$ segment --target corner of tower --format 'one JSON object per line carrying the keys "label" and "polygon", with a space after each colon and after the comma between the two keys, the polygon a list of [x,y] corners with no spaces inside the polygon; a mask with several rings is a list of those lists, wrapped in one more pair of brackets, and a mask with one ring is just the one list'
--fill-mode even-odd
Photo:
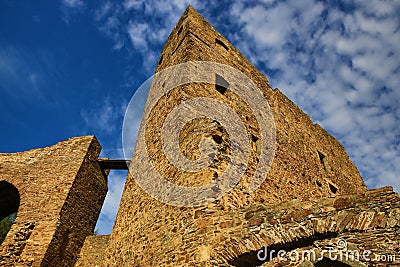
{"label": "corner of tower", "polygon": [[199,13],[189,4],[185,11],[170,34],[164,46],[157,65],[156,72],[172,66],[190,61],[206,61],[219,63],[228,65],[240,71],[256,82],[261,81],[257,86],[261,87],[265,87],[266,90],[270,89],[268,79],[263,75],[220,33]]}

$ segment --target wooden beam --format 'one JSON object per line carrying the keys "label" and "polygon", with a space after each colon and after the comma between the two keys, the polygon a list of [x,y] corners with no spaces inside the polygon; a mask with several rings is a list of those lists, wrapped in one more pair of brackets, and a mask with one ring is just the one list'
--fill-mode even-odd
{"label": "wooden beam", "polygon": [[102,170],[109,170],[113,169],[122,170],[129,170],[130,162],[131,162],[130,160],[120,159],[109,159],[105,158],[103,159],[98,159],[98,162]]}

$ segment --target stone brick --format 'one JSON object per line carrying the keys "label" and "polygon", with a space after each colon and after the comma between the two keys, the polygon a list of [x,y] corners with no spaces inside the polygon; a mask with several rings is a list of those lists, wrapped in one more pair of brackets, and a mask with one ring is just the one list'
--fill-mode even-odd
{"label": "stone brick", "polygon": [[[198,145],[202,138],[211,136],[223,153],[219,154],[213,168],[199,173],[185,173],[170,164],[162,151],[161,130],[166,115],[182,101],[197,97],[214,98],[228,105],[242,118],[247,131],[251,137],[249,142],[253,147],[249,160],[246,174],[238,185],[219,202],[215,202],[209,209],[214,212],[210,215],[221,219],[220,229],[215,235],[239,234],[230,222],[237,216],[228,213],[232,210],[240,214],[242,210],[253,203],[280,203],[294,199],[299,202],[315,197],[314,192],[318,191],[323,196],[333,196],[327,180],[338,188],[336,194],[350,194],[354,192],[366,192],[366,187],[356,168],[347,155],[342,145],[317,124],[313,124],[311,119],[277,89],[271,89],[268,81],[247,59],[192,8],[188,7],[166,41],[156,73],[180,63],[199,60],[217,62],[233,67],[247,75],[261,90],[271,109],[277,130],[277,148],[272,166],[265,181],[257,191],[249,193],[247,184],[257,166],[259,149],[257,141],[261,134],[254,115],[245,102],[229,90],[220,93],[213,85],[201,84],[191,84],[175,88],[167,95],[160,95],[161,99],[152,110],[145,131],[148,152],[158,172],[166,179],[179,185],[192,186],[209,183],[222,172],[229,162],[229,138],[224,130],[211,121],[196,119],[180,133],[180,146],[184,154],[191,159],[199,156]],[[170,233],[173,223],[185,218],[192,222],[202,217],[202,211],[191,208],[184,210],[163,204],[146,195],[133,180],[129,174],[116,222],[105,257],[105,266],[124,264],[123,255],[132,249],[136,254],[143,255],[143,259],[130,263],[134,265],[146,265],[154,259],[160,265],[167,265],[165,258],[148,252],[157,251],[165,255],[166,251],[179,255],[183,252],[178,248],[160,248],[161,236],[152,234],[155,229]],[[253,211],[248,211],[243,224],[253,231],[259,232],[263,223],[269,215],[260,216]],[[310,209],[303,211],[299,206],[298,210],[275,216],[275,220],[284,223],[294,220],[301,221],[303,217],[313,213]],[[142,250],[138,241],[144,235],[150,247]],[[132,157],[132,169],[139,168],[143,159]],[[219,237],[202,236],[212,245],[219,243]],[[148,222],[147,233],[139,233],[139,227],[144,221]],[[161,93],[152,86],[150,95],[156,96]],[[162,215],[165,221],[155,223],[153,218]],[[308,179],[298,179],[299,174],[306,172]],[[325,155],[326,158],[322,164],[319,153]],[[142,203],[146,203],[148,209],[144,212]],[[131,209],[138,210],[134,218]],[[325,170],[328,163],[330,168],[329,173]],[[198,233],[199,229],[193,229],[193,233]],[[203,225],[203,221],[198,221],[198,225]],[[130,240],[128,245],[122,240]],[[186,214],[194,214],[193,218]],[[321,221],[322,228],[326,225]]]}
{"label": "stone brick", "polygon": [[103,255],[107,246],[109,239],[109,235],[105,235],[101,236],[88,236],[85,240],[84,244],[80,251],[80,254],[76,263],[75,267],[81,267],[90,266],[97,267],[102,266]]}
{"label": "stone brick", "polygon": [[[241,118],[249,137],[250,154],[245,174],[237,186],[220,199],[199,207],[178,207],[162,203],[152,198],[139,187],[134,178],[143,177],[152,186],[154,177],[147,170],[139,171],[145,159],[138,153],[133,156],[114,228],[111,236],[91,236],[107,190],[106,180],[97,163],[101,147],[93,136],[74,138],[51,147],[12,154],[0,154],[0,178],[7,182],[10,194],[0,200],[14,204],[0,206],[0,216],[7,216],[16,206],[12,196],[14,186],[21,197],[17,219],[0,248],[0,266],[73,266],[76,261],[76,266],[254,266],[261,263],[254,256],[262,246],[290,248],[300,252],[310,248],[320,256],[322,247],[337,245],[338,238],[346,240],[352,249],[371,250],[374,255],[387,255],[399,252],[400,197],[389,187],[372,190],[367,189],[356,167],[349,158],[343,146],[277,89],[272,89],[267,79],[231,44],[193,9],[189,6],[169,36],[160,57],[156,72],[178,64],[190,61],[209,61],[228,65],[247,75],[261,91],[271,109],[276,129],[276,149],[272,165],[262,185],[254,192],[249,192],[249,184],[260,160],[260,138],[262,134],[254,113],[243,99],[229,90],[218,88],[212,84],[196,83],[179,86],[164,96],[158,87],[151,87],[149,96],[160,96],[160,100],[151,110],[148,121],[141,123],[146,140],[146,151],[156,170],[167,180],[178,185],[195,187],[212,182],[225,171],[230,161],[231,144],[226,130],[217,122],[207,118],[197,118],[185,125],[179,136],[180,149],[189,160],[200,158],[199,144],[205,138],[212,138],[217,148],[215,159],[208,168],[197,173],[180,170],[171,164],[163,152],[161,130],[166,117],[181,101],[201,97],[213,98],[227,105]],[[261,266],[314,266],[315,261],[285,263],[273,258]],[[354,266],[364,266],[361,262],[344,262]],[[400,258],[391,265],[399,266]]]}
{"label": "stone brick", "polygon": [[[0,246],[0,266],[73,266],[86,237],[92,235],[107,191],[107,182],[97,162],[101,147],[94,136],[72,138],[50,147],[35,149],[24,152],[5,154],[0,154],[0,183],[6,181],[14,186],[19,192],[20,200],[17,217],[6,238]],[[6,207],[0,206],[1,211]],[[1,200],[5,196],[0,196]],[[0,205],[5,202],[0,201]]]}

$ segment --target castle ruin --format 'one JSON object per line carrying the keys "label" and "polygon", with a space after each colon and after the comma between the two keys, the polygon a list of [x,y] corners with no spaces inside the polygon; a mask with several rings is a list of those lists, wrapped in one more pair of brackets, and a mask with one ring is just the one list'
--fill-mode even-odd
{"label": "castle ruin", "polygon": [[[260,160],[260,144],[263,134],[253,111],[239,96],[229,89],[229,84],[220,73],[214,77],[225,82],[224,88],[210,83],[193,83],[181,85],[162,96],[160,87],[152,86],[148,95],[160,95],[146,122],[142,123],[140,132],[146,137],[146,149],[150,159],[158,172],[169,181],[179,185],[195,187],[207,184],[221,176],[229,164],[231,151],[229,135],[219,123],[208,118],[198,118],[191,121],[178,136],[182,152],[188,159],[195,160],[200,156],[199,146],[203,139],[210,137],[216,142],[217,157],[208,168],[196,173],[180,170],[170,163],[163,151],[161,130],[167,116],[179,103],[196,98],[213,98],[230,107],[239,117],[246,129],[250,152],[245,172],[236,186],[220,198],[204,205],[182,206],[170,205],[159,201],[146,193],[135,180],[140,176],[151,183],[153,177],[139,171],[144,161],[135,150],[131,163],[114,227],[110,236],[92,236],[107,190],[107,170],[98,158],[101,148],[94,136],[75,137],[51,147],[10,154],[0,154],[0,220],[18,210],[18,215],[0,249],[0,265],[5,266],[286,266],[400,266],[400,198],[391,187],[369,190],[342,145],[278,90],[270,87],[268,79],[253,66],[247,59],[189,5],[169,36],[160,56],[156,73],[185,62],[204,61],[227,65],[245,74],[261,91],[269,105],[276,129],[274,158],[261,186],[255,191],[249,190],[249,184]],[[294,254],[314,253],[317,257],[284,261],[275,253],[266,253],[266,247],[271,251],[290,251]],[[325,252],[326,247],[342,251],[357,251],[361,256],[368,252],[368,257],[344,257],[331,260]],[[384,262],[375,260],[381,256],[392,257]]]}

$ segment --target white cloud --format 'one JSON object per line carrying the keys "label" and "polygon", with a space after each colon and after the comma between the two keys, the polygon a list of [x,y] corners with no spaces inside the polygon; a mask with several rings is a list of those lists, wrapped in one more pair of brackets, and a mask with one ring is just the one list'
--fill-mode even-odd
{"label": "white cloud", "polygon": [[84,1],[80,0],[61,0],[61,4],[62,20],[66,23],[68,24],[75,15],[80,13],[85,9],[85,5]]}
{"label": "white cloud", "polygon": [[123,4],[123,5],[125,9],[129,10],[133,8],[133,9],[137,9],[137,8],[141,7],[144,2],[141,0],[126,0]]}
{"label": "white cloud", "polygon": [[55,65],[51,64],[51,60],[47,57],[49,55],[43,51],[28,51],[16,47],[8,46],[3,46],[0,50],[0,83],[2,90],[15,99],[19,101],[24,101],[33,102],[30,100],[35,99],[34,104],[41,105],[44,101],[48,104],[55,104],[48,100],[48,93],[43,89],[45,84],[53,79],[54,75],[58,68]]}
{"label": "white cloud", "polygon": [[119,129],[117,127],[118,124],[116,122],[122,118],[126,107],[126,103],[116,103],[115,99],[111,99],[110,97],[105,97],[101,104],[95,104],[94,108],[90,110],[85,109],[81,111],[81,116],[86,126],[86,132],[93,134],[93,132],[101,136],[108,136],[112,134],[116,134]]}
{"label": "white cloud", "polygon": [[127,39],[123,28],[124,26],[123,22],[121,21],[124,14],[123,8],[117,4],[107,1],[102,4],[99,8],[94,11],[94,18],[98,26],[99,31],[103,33],[106,36],[113,40],[114,44],[112,49],[119,50],[125,46]]}
{"label": "white cloud", "polygon": [[[114,41],[114,49],[120,49],[124,47],[131,52],[140,54],[142,58],[145,74],[151,74],[154,70],[161,50],[160,49],[167,38],[169,33],[174,27],[182,13],[189,3],[201,7],[206,5],[200,1],[192,1],[184,0],[168,2],[169,1],[151,1],[127,0],[120,4],[109,1],[104,3],[94,12],[96,20],[98,24],[99,30]],[[129,46],[129,41],[132,46]]]}
{"label": "white cloud", "polygon": [[354,4],[362,9],[365,14],[375,16],[381,18],[383,18],[392,15],[396,15],[400,6],[400,2],[396,1],[385,0],[381,1],[376,0],[372,1],[357,0],[353,0]]}
{"label": "white cloud", "polygon": [[84,6],[84,2],[81,0],[62,0],[63,5],[70,8],[80,8]]}
{"label": "white cloud", "polygon": [[399,4],[391,1],[362,1],[348,2],[351,12],[332,4],[313,1],[288,1],[277,2],[274,6],[258,5],[245,6],[242,2],[237,2],[231,6],[232,21],[236,19],[240,23],[235,31],[242,31],[243,35],[233,35],[239,47],[245,47],[244,53],[251,58],[254,63],[266,67],[263,72],[274,70],[277,74],[269,78],[272,85],[277,86],[282,90],[304,110],[342,141],[370,187],[385,185],[392,185],[400,192],[400,184],[398,180],[400,154],[399,150],[400,128],[399,106],[398,102],[399,94],[398,86],[400,73],[399,22]]}
{"label": "white cloud", "polygon": [[132,43],[135,48],[144,52],[148,52],[148,46],[149,42],[146,40],[150,38],[149,34],[151,34],[149,25],[144,23],[136,23],[130,22],[127,28],[127,30],[129,34],[130,39]]}

